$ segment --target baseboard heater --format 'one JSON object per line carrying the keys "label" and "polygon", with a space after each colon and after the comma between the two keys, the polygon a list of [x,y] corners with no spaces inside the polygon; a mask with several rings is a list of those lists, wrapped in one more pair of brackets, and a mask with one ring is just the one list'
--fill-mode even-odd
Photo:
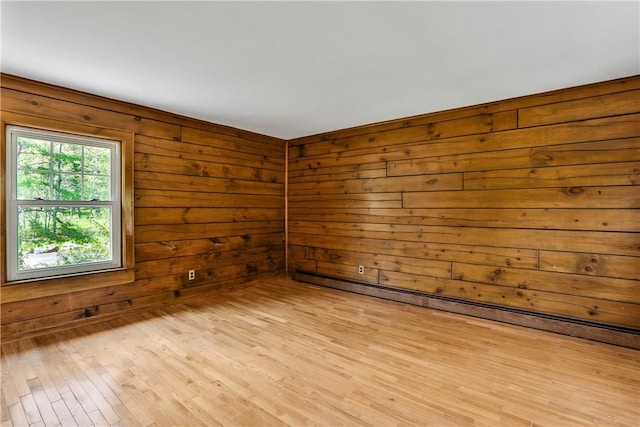
{"label": "baseboard heater", "polygon": [[607,325],[581,320],[482,303],[444,296],[356,281],[338,278],[296,270],[293,278],[298,281],[409,304],[512,324],[615,345],[636,349],[640,349],[640,330],[612,325]]}

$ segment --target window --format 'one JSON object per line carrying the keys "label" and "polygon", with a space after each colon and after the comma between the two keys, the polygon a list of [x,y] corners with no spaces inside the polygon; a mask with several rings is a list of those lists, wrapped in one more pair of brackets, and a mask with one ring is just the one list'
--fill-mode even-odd
{"label": "window", "polygon": [[43,130],[20,126],[6,126],[6,167],[7,281],[53,277],[80,273],[105,271],[123,267],[121,207],[122,208],[121,146],[120,141]]}

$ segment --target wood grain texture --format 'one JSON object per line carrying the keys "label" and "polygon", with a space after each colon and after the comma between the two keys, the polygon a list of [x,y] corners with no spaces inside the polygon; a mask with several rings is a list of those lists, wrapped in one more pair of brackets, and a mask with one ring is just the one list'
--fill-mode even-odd
{"label": "wood grain texture", "polygon": [[482,227],[447,227],[380,224],[338,223],[325,224],[301,221],[294,221],[290,227],[291,232],[308,234],[327,235],[344,238],[348,237],[356,239],[372,238],[380,240],[391,240],[404,242],[457,244],[461,243],[472,246],[510,247],[537,250],[565,250],[573,252],[592,252],[597,249],[607,254],[640,256],[640,236],[636,233],[552,230],[518,229],[507,229],[503,228],[489,229]]}
{"label": "wood grain texture", "polygon": [[582,100],[587,98],[618,93],[640,89],[640,81],[635,75],[631,77],[596,83],[590,85],[573,87],[564,89],[477,105],[399,119],[393,119],[388,121],[307,136],[290,141],[290,145],[294,146],[323,141],[330,141],[351,136],[373,134],[388,130],[417,126],[423,124],[453,120],[461,118],[512,110],[517,111],[525,108],[570,101]]}
{"label": "wood grain texture", "polygon": [[557,102],[538,106],[519,109],[518,118],[519,127],[538,126],[548,124],[586,119],[596,117],[601,117],[604,109],[609,116],[625,114],[632,112],[640,112],[640,90],[629,91],[591,97],[589,104],[582,101],[584,100],[576,100]]}
{"label": "wood grain texture", "polygon": [[[289,254],[298,270],[334,278],[407,289],[492,304],[640,329],[640,130],[639,75],[625,79],[381,123],[297,139],[289,142],[289,185],[293,192],[289,204],[289,244],[299,248]],[[368,183],[410,178],[463,177],[460,188],[435,187],[423,190],[420,185],[378,188]],[[359,265],[366,267],[364,276],[357,273]],[[436,268],[432,261],[451,263]],[[385,166],[386,177],[379,174]]]}
{"label": "wood grain texture", "polygon": [[177,123],[183,126],[212,131],[220,135],[224,135],[261,142],[279,147],[282,141],[268,136],[262,135],[232,127],[203,121],[143,106],[127,103],[72,89],[52,85],[12,75],[2,74],[2,86],[22,92],[43,94],[51,98],[62,99],[82,105],[90,105],[105,110],[114,111],[140,118],[147,118],[170,123]]}
{"label": "wood grain texture", "polygon": [[526,310],[507,309],[497,305],[467,301],[423,293],[405,289],[382,286],[372,286],[367,283],[330,278],[311,273],[298,272],[293,275],[294,279],[303,282],[403,303],[438,310],[511,324],[595,341],[640,350],[640,335],[635,331],[581,320],[571,321],[565,317],[559,318],[546,315],[542,315]]}
{"label": "wood grain texture", "polygon": [[525,268],[535,268],[538,264],[538,252],[534,250],[476,245],[467,245],[413,241],[394,240],[388,239],[360,238],[345,239],[341,236],[335,236],[297,233],[293,233],[288,243],[313,249],[317,252],[327,249],[350,250],[361,253],[361,264],[365,265],[369,262],[367,257],[377,254],[383,254],[428,259],[469,262],[499,266],[521,266]]}
{"label": "wood grain texture", "polygon": [[27,114],[40,117],[76,123],[81,123],[123,130],[133,131],[134,133],[176,140],[180,139],[180,125],[168,123],[100,109],[89,105],[80,105],[61,99],[56,99],[28,92],[24,92],[3,88],[1,91],[3,111]]}
{"label": "wood grain texture", "polygon": [[2,345],[2,426],[43,425],[219,426],[230,425],[353,425],[366,426],[389,425],[509,425],[636,426],[640,421],[637,397],[640,392],[640,352],[636,350],[314,286],[279,277],[226,293],[206,293],[163,308]]}
{"label": "wood grain texture", "polygon": [[307,221],[322,222],[343,222],[352,221],[360,223],[434,225],[503,228],[562,229],[606,231],[610,230],[639,232],[640,224],[637,220],[637,211],[633,209],[586,209],[541,208],[537,209],[497,208],[492,209],[476,208],[403,209],[367,208],[316,208],[312,212],[303,207],[289,209],[289,213],[295,217],[304,217]]}
{"label": "wood grain texture", "polygon": [[[82,276],[49,281],[2,285],[2,338],[93,318],[171,302],[184,293],[193,289],[235,285],[261,275],[269,275],[284,269],[284,184],[285,142],[278,139],[178,116],[163,112],[10,76],[2,75],[2,115],[23,114],[50,122],[76,126],[87,125],[133,133],[133,146],[130,159],[133,164],[133,180],[127,183],[133,190],[133,222],[125,225],[135,239],[135,252],[130,254],[136,265],[125,277]],[[65,419],[68,415],[61,404],[51,409]],[[196,281],[187,281],[188,269],[196,269]],[[91,409],[86,414],[92,422],[101,421]],[[125,279],[134,284],[118,286],[117,281]]]}
{"label": "wood grain texture", "polygon": [[564,318],[581,319],[612,325],[618,325],[623,324],[636,329],[640,329],[640,311],[638,304],[614,301],[562,293],[557,290],[550,292],[521,288],[511,281],[509,285],[501,284],[490,284],[468,281],[463,277],[457,276],[453,279],[433,277],[422,274],[414,274],[391,271],[382,271],[380,275],[380,283],[386,286],[412,290],[438,295],[453,297],[461,300],[507,306],[539,313],[562,313]]}
{"label": "wood grain texture", "polygon": [[[472,173],[484,173],[488,171],[507,172],[513,169],[526,169],[539,170],[550,166],[597,165],[619,163],[636,160],[640,160],[640,138],[626,138],[618,140],[608,140],[584,143],[564,144],[552,146],[510,149],[506,149],[492,152],[490,157],[483,152],[477,152],[393,161],[387,163],[388,174],[392,176],[431,173],[443,171],[457,172],[462,170],[465,174],[465,184],[473,177]],[[611,151],[612,146],[617,148]],[[507,163],[509,168],[504,168]]]}
{"label": "wood grain texture", "polygon": [[632,279],[637,280],[640,276],[640,264],[637,257],[611,255],[607,254],[540,251],[540,269],[542,270],[581,274],[592,276],[605,277],[615,277]]}
{"label": "wood grain texture", "polygon": [[[522,284],[537,286],[534,311],[635,327],[634,313],[640,303],[636,295],[640,255],[639,212],[640,113],[638,104],[639,76],[316,135],[285,142],[278,139],[27,80],[2,75],[2,114],[26,114],[49,120],[121,130],[134,133],[134,223],[136,273],[134,286],[119,286],[113,277],[89,281],[79,278],[3,287],[2,334],[9,335],[171,302],[185,293],[245,282],[256,276],[281,271],[288,261],[291,272],[297,269],[340,278],[394,286],[421,286],[424,292],[438,292],[434,283],[446,284],[452,295],[481,300],[489,296],[505,306],[527,307],[520,297],[501,298]],[[196,281],[186,280],[187,269],[198,269]],[[473,285],[487,290],[482,298],[474,296]],[[288,234],[289,260],[282,243]],[[486,278],[496,271],[503,272],[492,281]],[[358,265],[366,267],[364,276],[357,273]],[[592,306],[607,307],[592,315]],[[85,415],[98,419],[94,408]]]}
{"label": "wood grain texture", "polygon": [[[289,153],[289,165],[292,170],[298,170],[334,166],[342,166],[383,161],[406,161],[410,159],[444,156],[451,156],[469,153],[495,152],[509,149],[524,148],[538,148],[569,144],[635,137],[640,136],[640,113],[623,115],[535,127],[452,137],[433,140],[405,142],[401,139],[394,139],[389,147],[374,146],[351,150],[348,146],[342,152],[304,157],[297,157]],[[433,173],[443,173],[446,169],[439,169]]]}
{"label": "wood grain texture", "polygon": [[403,143],[427,140],[434,140],[459,136],[476,134],[502,130],[512,129],[516,128],[516,111],[510,111],[493,114],[483,114],[443,121],[436,121],[422,125],[407,127],[379,132],[374,135],[368,134],[353,137],[337,138],[329,141],[303,145],[297,145],[292,155],[300,157],[312,157],[343,153],[345,149],[354,150],[369,149],[373,147],[385,149],[389,146],[402,141]]}
{"label": "wood grain texture", "polygon": [[290,196],[311,195],[342,194],[387,193],[411,191],[427,191],[462,190],[462,174],[439,174],[437,175],[430,175],[399,177],[392,177],[365,179],[361,178],[353,179],[340,179],[336,181],[329,181],[307,182],[294,184],[290,184],[289,189]]}

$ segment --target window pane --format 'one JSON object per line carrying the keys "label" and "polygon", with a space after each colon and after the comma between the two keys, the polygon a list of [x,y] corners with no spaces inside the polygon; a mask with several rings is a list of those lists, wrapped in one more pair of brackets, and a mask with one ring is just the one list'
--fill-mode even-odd
{"label": "window pane", "polygon": [[91,174],[110,175],[111,169],[111,150],[107,148],[91,146],[85,146],[85,152],[84,173]]}
{"label": "window pane", "polygon": [[112,259],[110,243],[111,211],[109,207],[88,208],[50,207],[30,207],[18,207],[18,270],[23,271],[41,268],[74,265],[93,262],[108,261]]}
{"label": "window pane", "polygon": [[111,160],[112,150],[108,148],[88,145],[29,138],[18,136],[17,181],[17,194],[18,200],[32,200],[36,199],[73,201],[78,200],[97,200],[106,201],[111,200]]}
{"label": "window pane", "polygon": [[65,174],[57,173],[54,177],[53,186],[54,200],[63,200],[67,201],[76,200],[83,200],[82,195],[82,176],[78,174]]}
{"label": "window pane", "polygon": [[111,199],[110,178],[107,176],[85,176],[84,188],[86,200],[91,200],[96,199],[102,201],[110,201]]}
{"label": "window pane", "polygon": [[51,145],[49,141],[35,139],[22,137],[17,137],[17,169],[47,171],[50,169],[51,153],[50,151]]}
{"label": "window pane", "polygon": [[29,172],[21,170],[17,170],[17,200],[34,200],[39,198],[45,200],[50,200],[50,176],[48,172],[43,173],[37,172]]}
{"label": "window pane", "polygon": [[52,167],[54,171],[67,172],[81,172],[82,166],[82,154],[83,146],[78,144],[55,142],[53,144],[53,152]]}

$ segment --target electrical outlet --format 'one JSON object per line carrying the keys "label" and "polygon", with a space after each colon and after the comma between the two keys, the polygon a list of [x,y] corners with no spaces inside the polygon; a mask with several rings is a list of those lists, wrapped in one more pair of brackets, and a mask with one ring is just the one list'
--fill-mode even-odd
{"label": "electrical outlet", "polygon": [[361,275],[363,275],[365,271],[364,268],[364,266],[360,265],[358,267],[358,273]]}
{"label": "electrical outlet", "polygon": [[188,275],[188,279],[191,280],[195,280],[195,270],[189,270]]}

